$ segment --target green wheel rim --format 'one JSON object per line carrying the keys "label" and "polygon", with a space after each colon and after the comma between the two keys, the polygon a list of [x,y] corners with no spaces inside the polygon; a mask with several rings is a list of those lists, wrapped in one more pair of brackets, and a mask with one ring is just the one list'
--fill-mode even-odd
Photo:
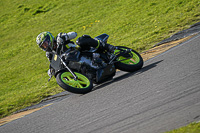
{"label": "green wheel rim", "polygon": [[76,82],[74,79],[74,78],[70,72],[64,72],[63,74],[62,72],[61,79],[65,84],[66,84],[75,88],[86,88],[90,86],[90,80],[89,82],[88,78],[81,74],[75,72],[75,74],[76,74],[78,78]]}
{"label": "green wheel rim", "polygon": [[[131,54],[132,54],[132,58],[125,60],[123,60],[127,58],[126,57],[120,56],[117,60],[121,62],[122,63],[132,65],[138,64],[140,62],[140,58],[139,57],[136,53],[132,51]],[[115,50],[115,53],[119,52],[121,50]],[[123,61],[120,61],[121,60]]]}

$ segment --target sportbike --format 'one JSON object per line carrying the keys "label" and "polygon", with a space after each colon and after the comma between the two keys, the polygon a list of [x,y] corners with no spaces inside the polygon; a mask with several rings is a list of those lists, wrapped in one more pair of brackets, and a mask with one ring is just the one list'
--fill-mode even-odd
{"label": "sportbike", "polygon": [[[58,85],[67,91],[74,93],[83,94],[90,92],[93,88],[93,84],[99,84],[111,79],[115,76],[117,68],[118,69],[123,71],[132,72],[136,71],[142,68],[143,64],[143,60],[140,54],[132,49],[124,46],[117,46],[113,53],[105,51],[99,51],[96,49],[92,48],[89,50],[73,49],[69,49],[64,53],[60,55],[52,51],[53,57],[50,62],[50,69],[48,73],[50,77],[49,82],[51,77],[55,76]],[[106,43],[109,35],[105,34],[101,34],[95,38],[105,43]]]}

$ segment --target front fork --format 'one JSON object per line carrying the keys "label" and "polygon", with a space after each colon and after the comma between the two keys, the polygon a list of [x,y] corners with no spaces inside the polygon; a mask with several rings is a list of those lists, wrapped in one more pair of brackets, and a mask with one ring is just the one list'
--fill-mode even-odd
{"label": "front fork", "polygon": [[76,74],[72,71],[71,70],[67,65],[62,59],[60,56],[58,56],[61,60],[62,63],[65,67],[72,75],[73,76],[75,81],[77,81],[78,78]]}
{"label": "front fork", "polygon": [[[59,55],[57,55],[60,59],[62,64],[63,64],[66,69],[71,73],[74,78],[75,81],[79,80],[78,79],[77,75],[71,70],[63,60]],[[50,78],[47,80],[50,81],[53,76],[54,74],[55,76],[55,72],[52,68],[51,70],[51,66],[49,70],[48,69],[48,74]]]}

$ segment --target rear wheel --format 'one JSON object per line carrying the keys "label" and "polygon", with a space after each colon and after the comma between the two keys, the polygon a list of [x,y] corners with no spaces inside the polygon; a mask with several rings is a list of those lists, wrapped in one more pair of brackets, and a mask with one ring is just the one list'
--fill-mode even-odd
{"label": "rear wheel", "polygon": [[[133,50],[128,54],[123,55],[125,56],[119,56],[121,57],[117,58],[118,59],[116,60],[120,62],[116,62],[115,65],[116,68],[123,71],[131,72],[141,69],[143,65],[143,60],[140,54],[137,52]],[[127,47],[121,46],[117,46],[119,49],[119,50],[115,50],[115,53],[120,52],[120,49],[122,49],[123,50],[130,49]],[[128,59],[126,58],[130,57],[132,58]],[[128,60],[123,60],[126,59],[127,59]]]}
{"label": "rear wheel", "polygon": [[84,75],[80,73],[76,72],[74,72],[78,78],[76,79],[78,80],[74,80],[74,79],[73,75],[69,72],[61,72],[56,76],[56,80],[58,84],[58,85],[67,91],[74,93],[80,94],[84,94],[90,92],[92,90],[93,86],[92,82]]}

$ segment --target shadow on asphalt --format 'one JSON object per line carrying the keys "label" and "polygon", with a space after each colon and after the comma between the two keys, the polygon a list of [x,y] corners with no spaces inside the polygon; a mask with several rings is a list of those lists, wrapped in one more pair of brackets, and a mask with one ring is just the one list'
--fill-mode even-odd
{"label": "shadow on asphalt", "polygon": [[[138,75],[147,71],[157,66],[157,64],[161,63],[163,60],[159,60],[161,61],[158,61],[154,63],[148,65],[137,71],[131,73],[129,72],[127,73],[126,71],[126,73],[121,75],[117,77],[112,79],[112,80],[106,82],[95,86],[93,90],[94,91],[102,88],[115,82],[118,82],[119,81],[127,78],[134,75]],[[121,71],[117,72],[119,73],[123,72]]]}

